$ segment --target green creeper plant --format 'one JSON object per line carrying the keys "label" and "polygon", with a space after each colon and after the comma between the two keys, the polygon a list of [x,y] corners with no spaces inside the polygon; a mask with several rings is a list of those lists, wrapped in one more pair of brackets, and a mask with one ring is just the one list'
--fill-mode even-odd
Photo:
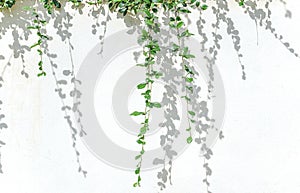
{"label": "green creeper plant", "polygon": [[155,62],[156,53],[160,51],[160,48],[157,41],[152,38],[152,33],[159,33],[159,25],[155,21],[157,20],[157,16],[155,14],[157,11],[157,4],[155,4],[150,2],[145,4],[141,10],[144,15],[144,19],[145,29],[143,29],[139,40],[140,43],[144,44],[143,50],[143,54],[145,58],[144,64],[138,64],[138,66],[146,68],[146,77],[145,82],[138,84],[137,88],[145,91],[141,93],[145,100],[145,108],[144,112],[139,112],[135,111],[130,115],[135,116],[144,115],[144,121],[140,130],[138,137],[137,143],[141,145],[141,150],[139,154],[134,158],[139,161],[136,167],[135,173],[138,177],[136,182],[132,185],[135,187],[140,186],[141,178],[141,174],[140,176],[144,152],[145,154],[145,144],[146,146],[145,135],[149,128],[149,120],[152,108],[160,108],[161,104],[157,102],[152,102],[152,90],[155,77],[159,77],[159,73],[153,70],[153,66]]}
{"label": "green creeper plant", "polygon": [[176,5],[175,10],[175,16],[170,18],[170,27],[176,29],[177,33],[178,44],[173,43],[173,50],[174,52],[178,52],[178,56],[182,57],[181,58],[181,66],[182,70],[184,73],[182,77],[185,86],[184,91],[185,89],[185,95],[180,97],[185,98],[187,110],[186,111],[188,119],[188,127],[185,131],[189,132],[189,137],[186,139],[188,144],[192,143],[193,139],[192,134],[192,125],[191,125],[194,121],[191,117],[195,116],[195,112],[191,110],[190,109],[190,105],[189,103],[191,99],[188,95],[188,92],[193,92],[193,88],[191,85],[194,81],[194,73],[192,69],[190,68],[188,60],[194,58],[195,56],[191,54],[188,47],[184,47],[183,44],[184,38],[189,37],[193,35],[194,34],[190,33],[188,29],[184,29],[185,24],[181,16],[181,13],[190,13],[190,10],[187,9],[183,7],[177,7]]}
{"label": "green creeper plant", "polygon": [[49,40],[49,37],[44,33],[45,29],[42,28],[47,24],[47,21],[41,18],[36,8],[31,9],[30,7],[25,7],[24,10],[33,12],[32,13],[33,19],[33,23],[32,25],[27,27],[27,29],[32,30],[36,30],[36,34],[38,38],[37,42],[30,46],[31,49],[37,47],[37,52],[39,56],[40,59],[38,63],[39,71],[38,76],[46,76],[46,72],[44,71],[43,64],[43,58],[44,54],[43,50],[42,45],[45,41]]}

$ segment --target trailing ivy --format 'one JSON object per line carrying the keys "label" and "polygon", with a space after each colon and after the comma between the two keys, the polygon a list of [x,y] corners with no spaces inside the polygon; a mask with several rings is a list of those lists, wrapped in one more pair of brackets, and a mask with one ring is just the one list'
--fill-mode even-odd
{"label": "trailing ivy", "polygon": [[32,49],[37,47],[37,52],[39,56],[40,60],[39,60],[38,65],[39,73],[36,75],[39,76],[46,76],[46,72],[44,71],[43,64],[44,61],[43,60],[44,53],[42,45],[45,41],[49,40],[49,38],[45,32],[44,26],[47,24],[47,21],[43,19],[42,18],[40,14],[38,12],[37,8],[24,7],[24,10],[29,11],[32,13],[33,19],[32,25],[27,27],[27,29],[32,30],[36,30],[36,34],[38,38],[37,42],[30,46],[31,50]]}
{"label": "trailing ivy", "polygon": [[182,77],[184,89],[184,96],[180,96],[186,101],[186,108],[187,106],[186,112],[188,120],[188,128],[185,130],[189,133],[189,137],[186,140],[188,144],[192,143],[193,139],[192,134],[192,125],[191,125],[194,121],[191,117],[195,116],[195,112],[190,109],[190,100],[191,100],[188,95],[193,92],[193,87],[192,89],[191,84],[193,84],[194,80],[194,71],[190,68],[189,64],[189,60],[193,58],[195,58],[195,56],[191,54],[189,48],[184,46],[184,38],[187,38],[193,35],[193,34],[189,32],[189,30],[184,26],[186,25],[182,18],[181,14],[184,13],[190,13],[190,11],[186,6],[182,6],[174,4],[174,17],[170,17],[170,27],[176,30],[177,34],[178,44],[174,43],[173,46],[173,52],[177,53],[178,55],[181,59],[181,66],[183,74]]}
{"label": "trailing ivy", "polygon": [[[143,54],[145,59],[143,64],[138,64],[138,66],[145,68],[146,74],[146,78],[144,82],[137,85],[137,89],[145,91],[141,93],[145,100],[145,110],[142,112],[135,111],[130,115],[135,116],[140,116],[140,115],[144,116],[144,122],[141,122],[142,126],[138,135],[137,143],[141,146],[141,150],[139,154],[135,158],[138,162],[135,172],[137,176],[137,181],[132,185],[135,187],[141,187],[141,171],[146,142],[145,137],[146,134],[149,129],[149,120],[152,108],[160,108],[161,104],[158,102],[152,102],[152,91],[154,80],[160,76],[159,72],[153,71],[153,66],[156,62],[155,63],[157,53],[161,50],[157,40],[153,39],[153,33],[160,33],[160,27],[157,22],[158,17],[154,14],[156,14],[158,9],[156,4],[151,2],[147,2],[140,10],[144,17],[144,22],[145,26],[141,33],[139,40],[139,44],[144,44],[143,50]],[[126,12],[124,9],[124,13]]]}

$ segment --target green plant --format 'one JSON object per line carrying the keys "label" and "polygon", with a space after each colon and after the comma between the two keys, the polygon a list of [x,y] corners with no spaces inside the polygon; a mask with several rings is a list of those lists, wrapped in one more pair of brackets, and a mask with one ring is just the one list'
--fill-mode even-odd
{"label": "green plant", "polygon": [[45,31],[46,30],[42,28],[46,25],[47,21],[41,18],[42,17],[38,14],[38,10],[35,8],[31,9],[30,7],[24,7],[24,10],[33,12],[32,13],[33,19],[33,23],[32,25],[27,27],[27,29],[34,30],[38,31],[36,33],[36,34],[38,38],[37,42],[30,46],[31,49],[37,47],[38,47],[37,51],[40,58],[39,62],[38,63],[39,71],[38,76],[46,76],[46,72],[44,71],[43,64],[43,57],[44,53],[43,51],[42,44],[46,42],[45,41],[49,40],[49,37],[44,33]]}
{"label": "green plant", "polygon": [[[160,74],[152,69],[155,64],[155,59],[156,55],[160,50],[158,43],[152,36],[153,33],[159,33],[160,29],[158,28],[160,27],[155,21],[159,18],[155,15],[157,12],[157,5],[151,2],[147,2],[147,3],[141,6],[140,8],[145,18],[144,23],[145,21],[145,29],[141,30],[143,31],[139,40],[140,43],[144,44],[143,51],[143,55],[145,56],[145,60],[143,64],[139,64],[139,66],[144,67],[146,72],[146,77],[145,82],[142,83],[136,86],[138,87],[136,88],[146,90],[141,94],[145,100],[145,112],[135,112],[130,115],[144,115],[145,118],[139,133],[137,143],[142,146],[139,156],[138,154],[135,159],[139,160],[135,172],[138,177],[137,182],[134,183],[134,187],[140,186],[141,177],[140,174],[143,159],[143,155],[145,152],[144,145],[146,144],[145,137],[147,130],[149,130],[149,123],[150,113],[152,108],[159,108],[161,107],[160,103],[152,101],[152,88],[154,81],[154,77],[158,78]],[[124,10],[123,14],[126,14],[127,11]]]}
{"label": "green plant", "polygon": [[14,0],[1,0],[0,3],[0,9],[3,9],[12,8],[16,1]]}

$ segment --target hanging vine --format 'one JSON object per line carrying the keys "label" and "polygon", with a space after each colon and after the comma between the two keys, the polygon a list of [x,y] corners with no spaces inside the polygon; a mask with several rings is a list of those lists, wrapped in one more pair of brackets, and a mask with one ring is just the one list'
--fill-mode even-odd
{"label": "hanging vine", "polygon": [[141,36],[138,42],[144,44],[143,50],[143,54],[145,58],[144,64],[138,64],[138,66],[145,68],[146,73],[146,77],[145,82],[141,83],[137,86],[138,89],[142,89],[145,91],[141,93],[145,100],[145,108],[144,112],[138,112],[136,111],[131,114],[133,116],[144,115],[144,121],[140,129],[140,133],[138,134],[138,138],[137,143],[141,146],[141,150],[139,154],[134,158],[139,161],[136,167],[135,173],[138,177],[137,181],[132,185],[135,187],[140,186],[141,178],[141,174],[140,176],[142,166],[143,158],[145,151],[146,140],[145,139],[145,135],[149,129],[149,120],[152,108],[160,108],[161,104],[158,102],[152,102],[152,91],[154,79],[159,77],[159,73],[153,70],[153,65],[155,64],[156,54],[160,51],[160,47],[155,39],[153,39],[153,33],[157,33],[160,31],[159,26],[155,21],[159,18],[154,14],[157,13],[157,5],[150,2],[145,4],[141,10],[144,15],[144,19],[145,27],[142,31]]}
{"label": "hanging vine", "polygon": [[[47,21],[41,18],[41,15],[39,15],[37,8],[30,9],[32,8],[28,7],[25,7],[24,9],[27,11],[31,11],[33,18],[33,20],[32,25],[27,27],[27,29],[31,30],[35,30],[37,31],[36,34],[38,38],[37,42],[30,46],[31,49],[38,47],[37,49],[37,53],[38,53],[40,59],[38,63],[39,71],[38,76],[46,76],[46,72],[44,71],[43,64],[44,61],[43,60],[44,53],[43,46],[42,44],[46,42],[49,38],[45,32],[45,29],[43,28],[47,23]],[[49,10],[48,11],[49,13]]]}

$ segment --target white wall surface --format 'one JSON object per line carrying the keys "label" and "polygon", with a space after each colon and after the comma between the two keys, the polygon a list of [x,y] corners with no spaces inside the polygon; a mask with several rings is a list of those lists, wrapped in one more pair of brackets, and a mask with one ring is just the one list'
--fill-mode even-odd
{"label": "white wall surface", "polygon": [[[230,38],[224,38],[217,64],[224,82],[226,95],[226,113],[223,127],[225,139],[217,142],[213,149],[214,155],[210,163],[214,173],[210,179],[212,192],[217,193],[300,193],[299,165],[300,157],[299,147],[300,143],[300,86],[300,60],[291,54],[268,32],[259,27],[259,45],[256,45],[256,34],[254,22],[238,9],[232,9],[232,16],[240,30],[242,41],[243,62],[246,66],[247,80],[243,81],[241,77],[240,69]],[[28,80],[18,75],[21,68],[20,61],[13,62],[13,66],[7,68],[4,76],[5,82],[0,94],[4,102],[3,108],[9,128],[1,133],[1,138],[8,144],[1,149],[4,174],[0,175],[0,193],[7,193],[150,193],[157,192],[156,179],[157,170],[143,173],[143,187],[135,190],[131,185],[135,177],[134,173],[116,169],[103,163],[93,156],[79,140],[82,166],[89,172],[86,180],[77,171],[77,165],[72,147],[69,129],[60,109],[61,104],[54,90],[55,86],[53,79],[50,75],[46,78],[39,78],[35,76],[37,59],[34,53],[27,55],[27,66],[32,75]],[[203,175],[202,160],[199,156],[199,147],[193,144],[174,162],[173,183],[165,192],[172,193],[203,193],[205,188],[202,182]],[[75,16],[76,22],[71,29],[74,48],[74,59],[77,70],[87,54],[95,45],[99,41],[91,33],[92,20],[85,16]],[[277,29],[296,50],[300,52],[299,26],[300,14],[298,10],[300,4],[299,0],[289,0],[287,6],[293,13],[293,19],[286,19],[281,5],[275,6],[273,13],[273,22]],[[57,61],[69,61],[67,47],[60,41],[59,37],[55,37],[51,44],[51,48],[61,53]],[[107,36],[126,28],[122,21],[114,19],[108,25]],[[2,39],[0,49],[7,59],[11,53],[7,46],[12,41],[9,33],[6,38]],[[1,60],[1,69],[5,66]],[[49,32],[56,30],[49,28]]]}

